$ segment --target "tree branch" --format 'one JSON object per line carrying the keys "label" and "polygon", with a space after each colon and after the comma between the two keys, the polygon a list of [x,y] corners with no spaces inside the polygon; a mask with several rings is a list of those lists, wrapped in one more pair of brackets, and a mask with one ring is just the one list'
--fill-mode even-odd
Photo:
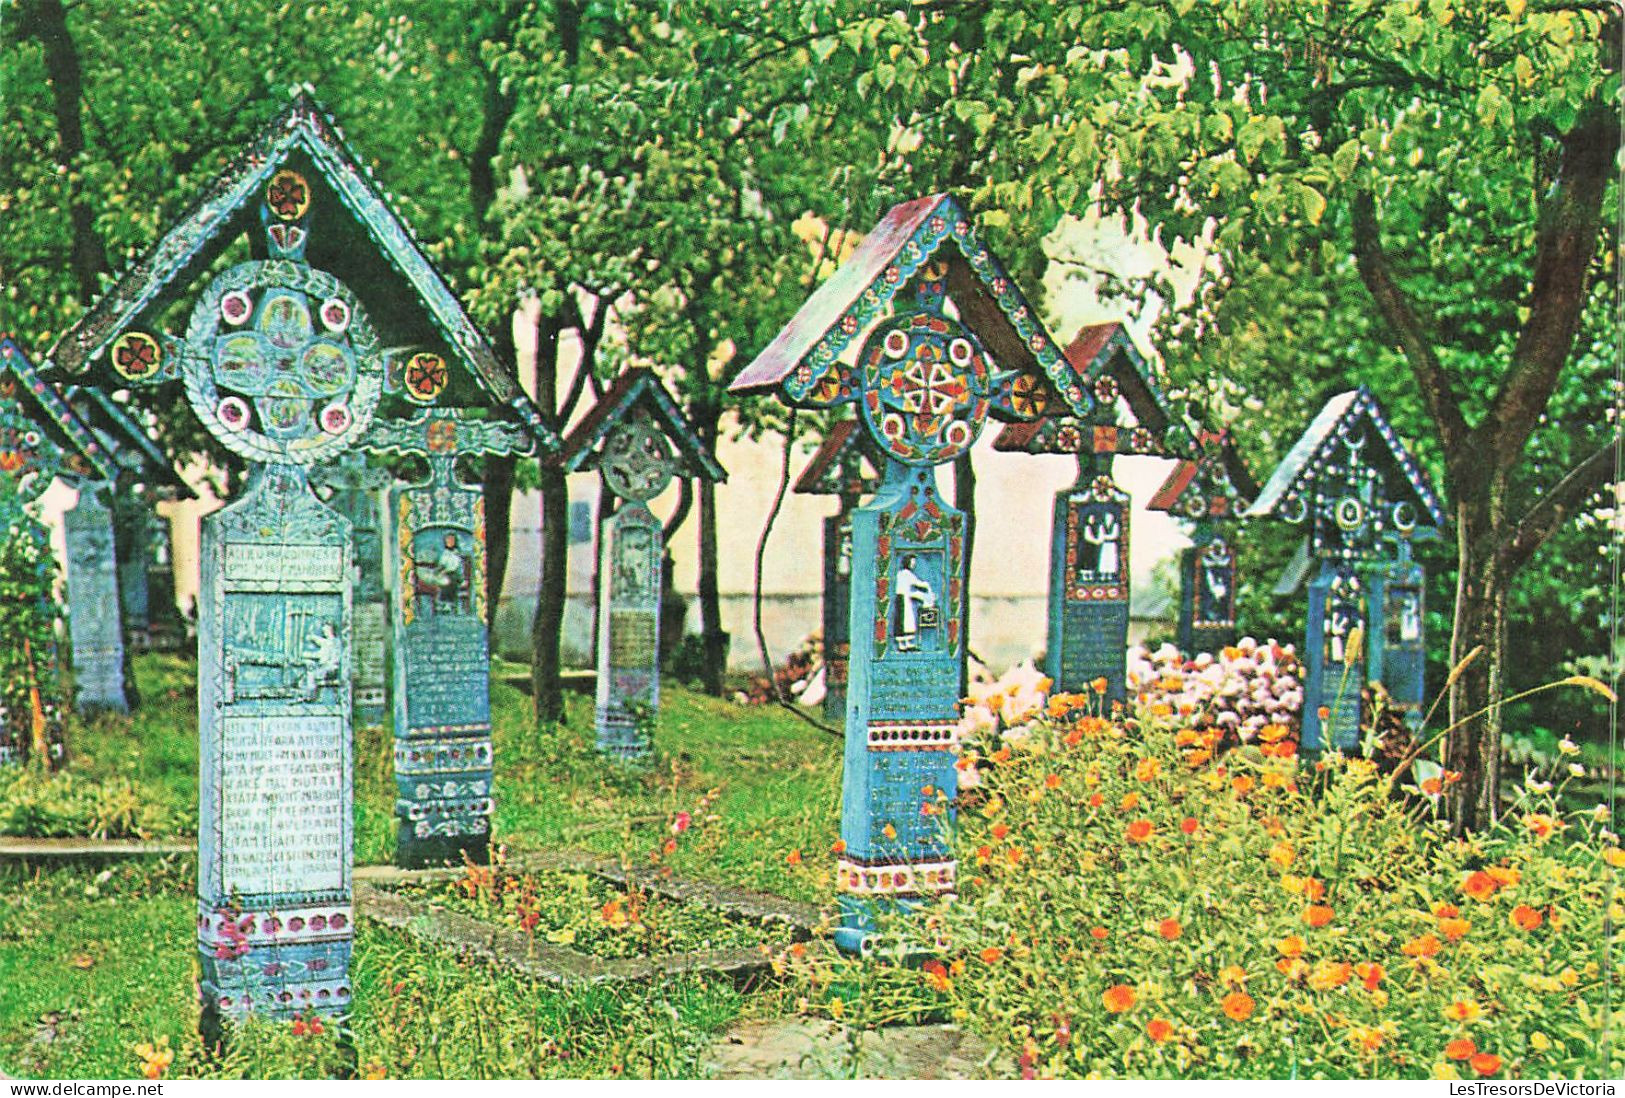
{"label": "tree branch", "polygon": [[1509,574],[1514,574],[1526,564],[1535,551],[1595,495],[1611,483],[1615,474],[1614,456],[1617,440],[1611,438],[1571,470],[1549,491],[1540,497],[1514,529],[1501,550]]}
{"label": "tree branch", "polygon": [[1560,374],[1569,357],[1587,299],[1590,272],[1600,234],[1602,201],[1619,145],[1619,126],[1607,107],[1599,101],[1587,108],[1571,131],[1562,138],[1562,153],[1556,184],[1542,205],[1536,239],[1535,268],[1529,300],[1530,312],[1513,351],[1512,362],[1483,422],[1474,432],[1471,448],[1488,456],[1497,468],[1510,469],[1521,460],[1523,449],[1550,400]]}
{"label": "tree branch", "polygon": [[1408,297],[1395,280],[1383,247],[1374,196],[1364,189],[1355,196],[1352,209],[1354,249],[1361,277],[1407,360],[1441,439],[1453,482],[1459,465],[1466,466],[1470,456],[1464,451],[1470,435],[1454,385],[1439,360]]}

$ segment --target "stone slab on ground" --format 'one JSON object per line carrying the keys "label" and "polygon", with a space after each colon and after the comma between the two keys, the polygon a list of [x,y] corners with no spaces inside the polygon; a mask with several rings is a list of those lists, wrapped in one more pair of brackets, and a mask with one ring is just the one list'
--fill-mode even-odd
{"label": "stone slab on ground", "polygon": [[71,837],[65,838],[42,838],[0,837],[0,860],[65,860],[116,857],[136,857],[196,853],[196,839],[155,841],[139,840],[106,840]]}
{"label": "stone slab on ground", "polygon": [[857,1052],[857,1077],[868,1079],[977,1079],[1000,1073],[985,1066],[994,1050],[979,1038],[950,1025],[895,1026],[861,1032],[828,1020],[793,1018],[745,1022],[734,1027],[709,1050],[705,1069],[717,1079],[828,1079],[853,1077],[852,1056]]}

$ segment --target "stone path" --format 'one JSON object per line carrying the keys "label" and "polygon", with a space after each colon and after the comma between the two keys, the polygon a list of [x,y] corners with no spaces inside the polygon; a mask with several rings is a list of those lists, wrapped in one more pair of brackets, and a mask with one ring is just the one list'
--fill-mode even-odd
{"label": "stone path", "polygon": [[857,1060],[855,1077],[867,1079],[970,1079],[1009,1075],[985,1064],[992,1058],[992,1049],[984,1041],[951,1025],[893,1026],[874,1031],[857,1031],[828,1020],[794,1018],[747,1022],[736,1026],[711,1048],[706,1061],[707,1072],[719,1079],[837,1079],[854,1077],[853,1058]]}

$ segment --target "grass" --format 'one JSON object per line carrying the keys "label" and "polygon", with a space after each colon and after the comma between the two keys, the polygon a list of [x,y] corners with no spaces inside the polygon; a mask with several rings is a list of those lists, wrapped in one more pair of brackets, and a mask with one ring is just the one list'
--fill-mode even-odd
{"label": "grass", "polygon": [[[591,700],[572,693],[562,726],[535,728],[526,696],[506,683],[500,666],[492,688],[497,797],[494,837],[518,850],[575,847],[641,864],[664,846],[680,811],[693,820],[666,861],[679,874],[820,902],[832,889],[829,851],[838,834],[840,742],[777,710],[739,706],[669,685],[656,728],[657,762],[641,773],[610,766],[594,751]],[[166,1037],[178,1056],[167,1076],[323,1074],[321,1057],[278,1030],[268,1042],[244,1041],[225,1063],[206,1061],[195,1039],[193,858],[31,870],[0,865],[0,1071],[46,1077],[121,1077],[140,1072],[133,1045]],[[743,993],[726,980],[695,978],[565,991],[476,965],[362,921],[352,969],[358,1009],[352,1021],[357,1068],[424,1077],[694,1075],[715,1032],[739,1015],[776,1010],[777,990]],[[174,655],[148,654],[135,661],[144,705],[130,718],[105,717],[74,727],[68,781],[96,785],[126,781],[153,836],[194,833],[198,790],[194,664]],[[377,728],[356,730],[355,775],[356,863],[386,863],[392,857],[396,826],[389,736]]]}
{"label": "grass", "polygon": [[[197,1010],[193,995],[191,858],[151,863],[124,862],[95,874],[68,868],[37,872],[0,868],[0,987],[6,989],[0,1016],[0,1067],[10,1074],[46,1078],[128,1078],[141,1072],[134,1045],[166,1038],[177,1059],[166,1077],[275,1077],[322,1073],[317,1049],[290,1037],[287,1024],[267,1025],[252,1039],[240,1038],[226,1063],[206,1059],[196,1036]],[[479,965],[363,921],[358,928],[352,971],[357,1009],[352,1024],[356,1066],[404,1078],[493,1078],[528,1076],[691,1076],[701,1071],[701,1056],[715,1033],[746,1009],[747,996],[723,979],[683,978],[651,984],[558,989]]]}

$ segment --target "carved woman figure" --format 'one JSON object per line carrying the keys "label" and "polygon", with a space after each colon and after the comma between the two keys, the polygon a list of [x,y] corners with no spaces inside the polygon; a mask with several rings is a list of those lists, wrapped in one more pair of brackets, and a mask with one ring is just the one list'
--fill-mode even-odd
{"label": "carved woman figure", "polygon": [[910,553],[903,557],[896,579],[896,595],[898,615],[897,646],[900,651],[913,651],[918,649],[918,632],[921,608],[935,608],[937,599],[934,589],[914,571],[917,563],[917,555]]}
{"label": "carved woman figure", "polygon": [[1095,533],[1095,537],[1099,546],[1099,555],[1096,570],[1098,576],[1103,580],[1115,578],[1120,570],[1120,554],[1121,524],[1116,514],[1107,512],[1101,516]]}

